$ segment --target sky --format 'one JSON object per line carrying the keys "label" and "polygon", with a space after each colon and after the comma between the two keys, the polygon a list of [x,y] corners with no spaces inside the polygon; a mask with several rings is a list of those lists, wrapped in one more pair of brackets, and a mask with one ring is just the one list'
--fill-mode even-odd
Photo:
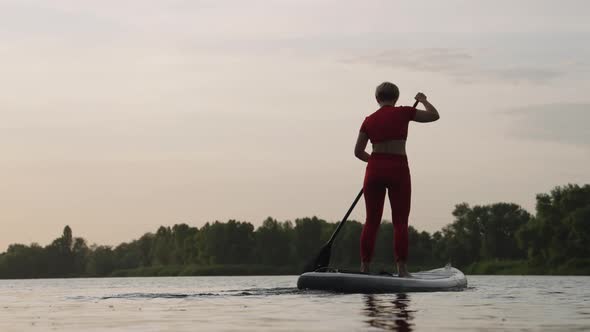
{"label": "sky", "polygon": [[[471,1],[467,0],[397,1],[266,0],[148,1],[0,0],[0,226],[0,252],[13,243],[50,243],[67,226],[90,243],[117,245],[163,226],[182,222],[198,227],[216,220],[236,219],[258,225],[269,215],[281,221],[314,215],[335,222],[343,216],[362,184],[365,165],[353,156],[354,144],[363,118],[377,109],[373,91],[380,82],[391,81],[400,86],[400,105],[411,105],[416,91],[424,92],[441,113],[441,121],[429,124],[411,123],[407,146],[413,186],[411,225],[420,230],[435,231],[452,222],[453,205],[464,202],[474,205],[513,201],[534,213],[536,195],[559,185],[590,183],[590,22],[588,1]],[[351,218],[364,221],[364,202],[360,202]],[[383,219],[391,219],[387,207]]]}

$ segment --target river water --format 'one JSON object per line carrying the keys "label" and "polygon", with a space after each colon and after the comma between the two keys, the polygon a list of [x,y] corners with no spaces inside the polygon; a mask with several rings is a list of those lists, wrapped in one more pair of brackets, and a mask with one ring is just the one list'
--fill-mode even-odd
{"label": "river water", "polygon": [[176,277],[140,278],[0,280],[0,331],[234,331],[376,331],[383,330],[406,331],[486,331],[490,330],[539,331],[590,331],[590,277],[526,276],[468,276],[469,287],[465,291],[449,292],[368,295],[356,294],[335,294],[313,291],[300,291],[295,288],[297,276],[255,276],[251,277]]}

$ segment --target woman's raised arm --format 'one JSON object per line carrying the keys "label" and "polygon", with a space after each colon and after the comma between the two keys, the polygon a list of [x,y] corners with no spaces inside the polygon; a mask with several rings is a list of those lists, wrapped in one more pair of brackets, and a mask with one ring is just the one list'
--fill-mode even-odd
{"label": "woman's raised arm", "polygon": [[430,122],[436,121],[441,118],[436,108],[428,101],[426,96],[422,93],[418,93],[415,98],[419,102],[425,106],[426,110],[417,110],[415,115],[413,121],[425,123]]}

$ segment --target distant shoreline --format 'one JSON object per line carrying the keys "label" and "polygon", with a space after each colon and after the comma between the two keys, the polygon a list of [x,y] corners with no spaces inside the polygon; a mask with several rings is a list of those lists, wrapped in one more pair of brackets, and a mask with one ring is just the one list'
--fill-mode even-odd
{"label": "distant shoreline", "polygon": [[[71,228],[65,225],[62,235],[46,246],[17,244],[10,245],[6,252],[0,254],[0,279],[56,278],[69,277],[177,276],[286,275],[299,274],[306,262],[316,256],[320,247],[328,240],[338,224],[314,216],[282,221],[268,217],[259,228],[248,222],[234,220],[210,222],[199,228],[182,223],[171,226],[160,226],[155,233],[146,233],[138,239],[115,246],[88,244],[85,239],[74,236]],[[415,229],[411,224],[407,229],[410,246],[409,264],[412,271],[426,270],[443,266],[448,262],[468,275],[590,275],[590,227],[590,185],[569,185],[554,188],[550,193],[536,195],[537,207],[534,215],[516,204],[502,202],[484,205],[457,204],[452,212],[454,221],[439,231],[432,233]],[[364,225],[360,222],[349,219],[336,239],[331,253],[330,266],[355,271],[359,265],[359,239]],[[393,272],[393,256],[394,228],[392,222],[382,222],[377,236],[372,265],[373,271]]]}
{"label": "distant shoreline", "polygon": [[[158,266],[130,269],[116,270],[107,276],[87,275],[75,275],[50,278],[24,278],[28,279],[47,279],[70,278],[109,278],[154,277],[178,277],[201,276],[221,277],[234,276],[266,276],[285,275],[298,276],[302,270],[292,266],[271,266],[255,265],[224,265],[204,266],[194,265]],[[478,262],[467,267],[462,270],[466,275],[508,275],[512,276],[519,275],[525,276],[529,275],[560,276],[590,276],[590,262],[580,262],[586,266],[572,267],[563,267],[552,270],[543,266],[532,267],[527,265],[526,261],[501,261],[496,260]],[[437,267],[413,267],[410,271],[417,271],[431,269]],[[386,264],[381,264],[375,270],[394,272],[385,268]],[[342,270],[355,270],[352,266]],[[7,280],[12,278],[4,279],[0,278],[0,280]]]}
{"label": "distant shoreline", "polygon": [[[301,274],[301,270],[290,267],[275,267],[255,265],[251,266],[233,265],[228,266],[198,267],[191,266],[185,267],[173,267],[167,266],[114,271],[109,277],[150,277],[199,276],[243,276],[286,275],[297,275]],[[529,267],[523,264],[519,261],[493,261],[491,262],[482,262],[469,266],[462,270],[466,275],[519,275],[574,276],[590,276],[590,263],[587,268],[573,269],[568,269],[564,268],[553,271],[547,268],[541,267]],[[412,272],[431,268],[424,268],[422,269],[411,269]],[[348,268],[344,270],[356,270],[353,268]],[[391,270],[383,270],[389,272],[395,272]]]}
{"label": "distant shoreline", "polygon": [[[138,277],[177,276],[246,276],[250,275],[254,276],[267,275],[297,275],[301,274],[301,269],[288,266],[279,267],[259,265],[236,265],[202,266],[188,265],[190,266],[168,266],[141,268],[114,271],[109,277]],[[590,259],[586,262],[578,262],[586,264],[586,267],[564,266],[553,270],[549,268],[541,266],[533,267],[528,265],[526,261],[497,261],[499,260],[477,262],[461,270],[467,275],[523,275],[590,276]],[[417,267],[411,268],[411,271],[417,271],[431,269],[444,266],[444,263],[439,266]],[[395,272],[390,269],[386,268],[387,264],[379,264],[375,271]],[[359,267],[348,267],[340,269],[347,270],[355,270]]]}

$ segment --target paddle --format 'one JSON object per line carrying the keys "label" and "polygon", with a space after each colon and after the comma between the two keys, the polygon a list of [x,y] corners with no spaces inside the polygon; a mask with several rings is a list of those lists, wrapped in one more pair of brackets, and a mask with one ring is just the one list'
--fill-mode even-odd
{"label": "paddle", "polygon": [[308,263],[304,268],[304,273],[314,271],[319,268],[328,266],[330,260],[332,244],[340,230],[346,221],[352,211],[363,194],[363,190],[361,189],[354,201],[339,224],[329,240],[320,250],[318,254],[314,260]]}
{"label": "paddle", "polygon": [[[361,189],[350,207],[332,235],[329,240],[320,250],[318,254],[314,260],[309,262],[304,268],[304,273],[314,271],[322,267],[328,266],[330,260],[331,254],[331,250],[333,242],[342,227],[347,220],[350,214],[363,194],[363,190]],[[414,108],[419,104],[416,100],[413,106]]]}

